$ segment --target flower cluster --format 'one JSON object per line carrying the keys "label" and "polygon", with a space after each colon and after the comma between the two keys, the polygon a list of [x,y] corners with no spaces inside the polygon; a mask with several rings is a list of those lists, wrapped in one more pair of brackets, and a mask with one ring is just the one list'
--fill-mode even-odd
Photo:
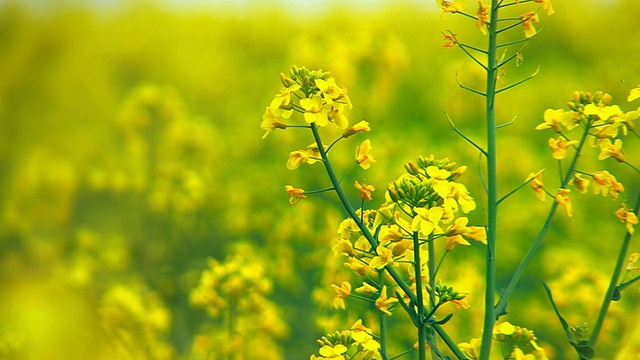
{"label": "flower cluster", "polygon": [[[432,157],[419,157],[416,162],[411,161],[405,165],[406,173],[388,185],[385,203],[377,210],[366,210],[360,212],[362,222],[368,227],[370,232],[376,234],[376,247],[371,245],[354,219],[348,218],[341,223],[338,229],[338,238],[332,249],[336,256],[346,256],[348,261],[343,264],[359,277],[381,270],[388,266],[403,267],[409,275],[413,289],[416,285],[415,266],[426,266],[426,243],[439,240],[446,241],[445,252],[451,251],[458,245],[470,245],[470,240],[487,244],[485,227],[469,226],[467,216],[458,216],[458,212],[467,213],[475,208],[476,204],[464,185],[455,181],[465,172],[466,168],[446,159],[437,160]],[[375,298],[375,304],[381,312],[390,315],[389,309],[397,299],[386,297],[386,286],[375,286],[365,281],[362,286],[355,289],[357,293]],[[453,294],[445,287],[442,294],[436,294],[444,302],[459,302],[465,296],[458,293]],[[338,286],[334,285],[337,294],[333,304],[337,308],[344,308],[344,300],[349,294],[344,291],[338,292]],[[415,264],[415,251],[421,252],[421,264]],[[421,246],[418,250],[415,246],[416,242]],[[340,289],[346,289],[344,282]]]}
{"label": "flower cluster", "polygon": [[344,129],[348,126],[348,120],[344,113],[345,108],[351,109],[352,105],[346,89],[337,85],[330,73],[319,70],[309,70],[304,67],[299,68],[295,65],[290,71],[289,77],[282,72],[280,76],[283,87],[266,108],[261,125],[262,129],[266,130],[264,137],[276,129],[285,129],[291,125],[287,124],[294,111],[303,114],[304,121],[308,124],[314,123],[318,126],[325,126],[332,123],[339,128]]}
{"label": "flower cluster", "polygon": [[[478,7],[475,15],[465,12],[466,6],[466,1],[456,0],[435,0],[442,11],[442,16],[448,13],[457,14],[461,14],[469,18],[474,19],[476,27],[482,34],[486,35],[490,23],[491,7],[480,0],[477,1]],[[505,20],[517,21],[515,25],[507,26],[510,28],[516,25],[521,24],[526,38],[531,38],[538,32],[533,24],[539,22],[538,10],[534,11],[527,11],[517,18],[510,18]],[[534,2],[543,4],[541,8],[547,15],[555,14],[550,0],[532,0]],[[444,34],[446,41],[444,47],[450,47],[457,44],[457,43],[451,34]],[[498,8],[514,5],[513,3],[504,4],[500,3]],[[516,0],[514,4],[518,5],[521,0]]]}
{"label": "flower cluster", "polygon": [[[625,112],[617,105],[611,105],[612,99],[610,95],[599,91],[594,94],[576,91],[573,95],[573,100],[567,103],[569,110],[557,109],[549,109],[544,112],[544,121],[536,126],[537,130],[553,130],[558,136],[550,138],[548,142],[554,159],[560,161],[566,158],[570,150],[576,160],[585,144],[599,150],[598,160],[614,159],[618,163],[627,165],[638,172],[637,168],[628,162],[621,137],[635,131],[635,121],[640,115],[640,107],[636,110]],[[545,190],[542,178],[542,172],[530,174],[528,178],[539,199],[544,200],[547,194],[553,196],[558,204],[564,207],[568,216],[572,215],[571,200],[569,196],[571,191],[566,185],[572,185],[578,193],[587,193],[590,183],[594,194],[608,195],[615,201],[625,190],[623,184],[619,182],[613,174],[606,170],[600,170],[589,172],[572,167],[568,176],[568,181],[553,195]],[[629,233],[633,234],[633,226],[638,223],[637,217],[623,201],[622,207],[616,212],[616,216],[624,223]],[[575,128],[582,130],[581,136],[572,136]],[[628,99],[632,99],[633,91]]]}
{"label": "flower cluster", "polygon": [[[508,322],[502,322],[494,326],[493,333],[493,337],[497,342],[501,343],[501,348],[504,359],[541,360],[546,360],[547,356],[543,348],[539,347],[536,343],[537,339],[533,331],[527,329],[519,326],[516,326]],[[459,347],[468,358],[472,360],[479,359],[479,351],[481,343],[479,338],[473,338],[470,342],[466,342],[458,344]]]}
{"label": "flower cluster", "polygon": [[372,335],[372,330],[366,327],[362,324],[362,320],[358,319],[350,329],[325,335],[318,339],[319,351],[319,356],[315,355],[311,355],[311,360],[332,359],[338,360],[355,359],[356,354],[359,354],[361,359],[368,360],[381,359],[379,352],[380,344]]}

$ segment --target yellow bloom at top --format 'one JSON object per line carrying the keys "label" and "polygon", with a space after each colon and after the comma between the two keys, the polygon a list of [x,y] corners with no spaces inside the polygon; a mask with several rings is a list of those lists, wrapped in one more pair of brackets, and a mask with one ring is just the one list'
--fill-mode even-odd
{"label": "yellow bloom at top", "polygon": [[270,108],[274,110],[279,108],[286,109],[292,109],[292,93],[300,89],[300,85],[294,82],[293,84],[282,89],[280,93],[276,94],[274,98],[270,104]]}
{"label": "yellow bloom at top", "polygon": [[549,16],[555,13],[552,7],[551,0],[533,0],[538,3],[542,3],[542,8]]}
{"label": "yellow bloom at top", "polygon": [[489,6],[483,4],[481,0],[478,0],[478,6],[476,26],[482,33],[486,35],[487,32],[486,25],[489,21]]}
{"label": "yellow bloom at top", "polygon": [[323,106],[323,98],[318,94],[310,98],[300,99],[300,105],[305,109],[304,118],[306,122],[310,124],[315,123],[319,126],[326,126],[328,123],[328,116]]}
{"label": "yellow bloom at top", "polygon": [[462,11],[466,8],[466,1],[460,0],[435,0],[438,5],[442,10],[443,14],[446,13],[454,13]]}
{"label": "yellow bloom at top", "polygon": [[315,83],[322,93],[324,98],[327,103],[331,104],[333,100],[338,99],[343,93],[342,89],[336,84],[335,79],[332,77],[326,80],[320,79],[315,79]]}
{"label": "yellow bloom at top", "polygon": [[361,145],[356,148],[355,157],[356,161],[362,168],[366,170],[370,167],[370,163],[375,161],[370,152],[372,148],[371,143],[369,139],[363,141]]}

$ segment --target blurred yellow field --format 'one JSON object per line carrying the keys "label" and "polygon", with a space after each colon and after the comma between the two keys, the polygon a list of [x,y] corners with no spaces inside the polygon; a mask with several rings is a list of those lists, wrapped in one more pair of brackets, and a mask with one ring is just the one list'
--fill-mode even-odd
{"label": "blurred yellow field", "polygon": [[[334,308],[344,280],[359,288],[365,278],[355,278],[344,265],[346,257],[334,248],[347,215],[334,193],[308,194],[308,190],[332,187],[322,164],[308,165],[308,158],[288,161],[289,152],[306,149],[316,140],[306,129],[276,129],[263,139],[262,119],[293,66],[330,71],[354,107],[345,111],[349,124],[338,129],[339,116],[323,129],[328,143],[362,120],[368,121],[370,131],[345,138],[331,148],[332,164],[343,178],[347,198],[360,207],[362,190],[372,197],[367,209],[379,209],[389,183],[405,173],[404,163],[432,155],[467,166],[464,183],[475,202],[467,221],[481,228],[487,221],[484,162],[478,151],[454,131],[447,115],[461,132],[485,147],[485,99],[462,89],[457,83],[483,91],[485,72],[456,46],[443,46],[453,35],[481,48],[487,39],[468,18],[442,13],[438,7],[401,3],[365,8],[334,3],[315,14],[259,2],[236,8],[181,8],[147,2],[133,2],[108,8],[73,2],[29,7],[18,1],[2,1],[0,13],[0,359],[310,359],[323,335],[348,328],[359,319],[377,333],[377,306],[346,298],[346,310]],[[640,146],[631,116],[640,103],[626,98],[640,83],[637,1],[553,1],[554,15],[546,16],[541,1],[521,1],[540,13],[537,32],[513,62],[500,68],[497,86],[502,89],[536,72],[531,80],[496,97],[496,124],[514,123],[498,129],[498,194],[502,197],[544,168],[545,185],[558,182],[558,163],[548,146],[551,133],[534,129],[545,120],[546,109],[567,109],[576,91],[608,93],[627,116],[624,141],[625,161],[638,167]],[[509,299],[507,321],[532,330],[549,359],[577,358],[539,281],[544,279],[568,324],[593,329],[627,229],[614,214],[625,199],[631,210],[640,190],[639,171],[617,160],[612,135],[610,156],[598,160],[599,148],[586,148],[579,171],[609,170],[625,188],[619,199],[572,190],[572,218],[561,205],[538,252]],[[485,245],[473,241],[450,252],[437,276],[467,295],[468,308],[446,304],[437,315],[455,314],[445,327],[458,344],[482,335],[485,280]],[[496,254],[496,294],[505,289],[515,269],[539,231],[553,198],[540,202],[528,184],[500,204]],[[612,302],[600,333],[595,359],[640,359],[640,286],[625,288],[620,301]],[[398,355],[415,344],[414,326],[397,303],[387,324],[389,353]],[[364,139],[370,139],[374,161],[368,169],[353,163],[366,153]],[[290,200],[284,185],[307,189],[307,198]],[[628,254],[640,252],[637,232],[631,239]],[[375,187],[373,192],[352,186],[355,181]],[[524,36],[519,27],[508,39],[515,42]],[[476,17],[477,2],[469,1],[469,13]],[[306,102],[298,110],[308,113],[313,104]],[[623,273],[627,280],[639,274],[635,270]],[[500,348],[495,348],[492,358],[501,359]],[[415,353],[397,359],[417,359]]]}

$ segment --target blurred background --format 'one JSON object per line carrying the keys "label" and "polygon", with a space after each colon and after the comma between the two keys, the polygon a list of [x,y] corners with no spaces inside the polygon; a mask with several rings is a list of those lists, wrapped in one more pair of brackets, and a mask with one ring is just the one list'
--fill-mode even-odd
{"label": "blurred background", "polygon": [[[377,162],[368,170],[351,171],[346,182],[364,181],[377,187],[372,208],[383,201],[383,188],[403,172],[403,164],[419,155],[442,157],[470,166],[464,181],[480,205],[484,200],[477,151],[454,133],[441,110],[446,110],[460,129],[483,145],[483,100],[457,86],[455,77],[468,86],[482,89],[483,72],[458,49],[445,49],[441,32],[451,28],[463,41],[483,48],[485,39],[468,19],[441,15],[434,1],[251,1],[0,1],[0,359],[306,359],[317,350],[315,338],[347,327],[370,311],[348,301],[346,311],[333,311],[330,284],[352,279],[330,251],[343,215],[333,195],[312,196],[291,208],[283,185],[316,190],[329,184],[320,166],[304,166],[293,172],[285,168],[288,153],[311,144],[311,135],[297,130],[277,131],[263,140],[260,125],[264,109],[281,87],[279,75],[295,65],[332,71],[337,83],[348,88],[354,109],[348,114],[351,124],[366,118],[373,131],[340,143],[333,151],[335,167],[344,170],[352,163],[353,148],[369,136]],[[533,130],[547,108],[564,108],[575,90],[608,92],[625,111],[638,107],[625,101],[630,89],[640,84],[638,1],[563,0],[552,3],[557,14],[540,16],[539,33],[523,51],[524,62],[506,66],[500,83],[506,86],[540,69],[534,80],[498,96],[498,122],[505,123],[517,115],[515,123],[499,132],[501,193],[507,193],[533,172],[546,168],[546,184],[554,188],[557,168],[546,143],[551,134]],[[508,321],[534,330],[552,359],[574,356],[538,282],[543,278],[554,291],[556,302],[571,325],[593,324],[625,230],[612,213],[621,206],[607,197],[573,194],[574,218],[558,213],[542,251],[528,269],[509,305]],[[540,227],[551,201],[540,203],[527,188],[500,205],[498,281],[503,287]],[[449,256],[442,275],[446,282],[469,294],[470,309],[458,311],[448,328],[459,343],[481,335],[484,248],[472,245]],[[640,351],[639,287],[631,287],[611,308],[597,348],[600,359],[633,359]],[[242,292],[230,294],[251,307],[229,314],[206,304],[206,285],[240,274]],[[582,171],[609,170],[626,186],[629,199],[637,198],[639,176],[613,160],[597,161],[595,148],[581,162]],[[392,322],[395,352],[413,344],[408,320],[399,315]],[[630,161],[638,166],[638,141],[630,136],[624,144]],[[481,205],[470,218],[475,225],[484,223]],[[506,39],[520,39],[521,31],[516,28]],[[235,324],[232,339],[227,330],[230,323]],[[637,240],[630,251],[640,252]]]}

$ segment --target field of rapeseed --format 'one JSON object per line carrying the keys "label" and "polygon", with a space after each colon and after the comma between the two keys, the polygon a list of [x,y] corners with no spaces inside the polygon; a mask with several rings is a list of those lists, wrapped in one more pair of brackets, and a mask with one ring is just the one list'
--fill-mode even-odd
{"label": "field of rapeseed", "polygon": [[[399,359],[418,358],[414,325],[392,289],[362,283],[395,260],[400,265],[412,245],[402,234],[369,256],[349,255],[347,240],[359,251],[365,250],[338,197],[329,191],[312,194],[308,190],[332,187],[321,163],[326,162],[310,144],[316,140],[306,129],[276,128],[265,137],[264,117],[287,118],[285,107],[302,112],[298,125],[327,122],[325,143],[342,137],[331,149],[332,166],[339,170],[346,198],[355,204],[391,204],[408,187],[385,193],[389,182],[421,173],[442,181],[431,165],[451,173],[467,165],[462,181],[474,200],[458,201],[465,213],[474,235],[446,248],[446,262],[437,274],[459,293],[433,287],[424,293],[451,296],[437,316],[454,315],[445,325],[450,337],[470,354],[483,329],[486,249],[479,234],[487,221],[485,159],[450,124],[471,140],[485,135],[485,101],[458,85],[483,90],[486,73],[461,50],[457,41],[482,45],[487,40],[476,1],[466,4],[473,20],[450,11],[397,4],[366,11],[341,6],[312,15],[263,4],[241,11],[177,10],[152,3],[134,2],[110,9],[66,4],[34,9],[11,0],[0,6],[0,359],[278,359],[345,358],[340,340],[325,335],[357,325],[349,335],[363,357],[382,359],[375,344],[384,328],[389,354],[408,353]],[[536,343],[551,360],[577,357],[540,281],[553,290],[553,301],[577,337],[590,338],[625,235],[633,230],[632,211],[640,189],[638,136],[633,127],[639,102],[626,100],[640,82],[637,18],[640,4],[635,1],[553,1],[553,16],[539,8],[538,32],[509,65],[499,69],[497,83],[502,89],[536,72],[531,80],[497,96],[496,117],[499,129],[497,170],[500,197],[528,181],[500,204],[496,254],[496,303],[543,224],[550,204],[560,204],[540,249],[525,270],[508,302],[507,322],[535,331]],[[550,110],[578,111],[595,118],[609,99],[628,120],[615,135],[601,135],[611,146],[586,147],[579,168],[592,183],[581,195],[579,180],[572,180],[572,194],[554,191],[546,198],[537,181],[541,175],[549,189],[568,165],[558,163],[564,148],[573,157],[573,133],[558,137]],[[621,299],[611,303],[598,340],[595,359],[640,359],[640,288],[636,282],[621,292]],[[404,224],[416,234],[433,235],[440,219],[413,207],[389,213],[388,218],[412,215],[417,219]],[[632,279],[639,273],[627,259],[640,250],[637,234],[631,238],[620,281]],[[598,190],[596,171],[612,173],[625,190],[617,191],[610,181]],[[494,347],[493,358],[526,358],[521,354]],[[355,219],[371,215],[372,234],[381,228],[374,212],[360,211]],[[615,214],[628,199],[627,228]],[[506,325],[493,330],[495,339],[516,333]],[[354,277],[362,265],[357,259],[367,258],[366,277]],[[326,118],[312,108],[324,106],[335,111]],[[524,4],[535,10],[547,1],[520,1]],[[523,38],[519,25],[505,42]],[[456,166],[429,162],[447,157]],[[404,222],[389,224],[400,235]],[[305,69],[330,71],[332,75],[318,75]],[[306,76],[317,80],[299,86]],[[357,302],[374,294],[376,301]],[[376,324],[382,311],[385,327]]]}

